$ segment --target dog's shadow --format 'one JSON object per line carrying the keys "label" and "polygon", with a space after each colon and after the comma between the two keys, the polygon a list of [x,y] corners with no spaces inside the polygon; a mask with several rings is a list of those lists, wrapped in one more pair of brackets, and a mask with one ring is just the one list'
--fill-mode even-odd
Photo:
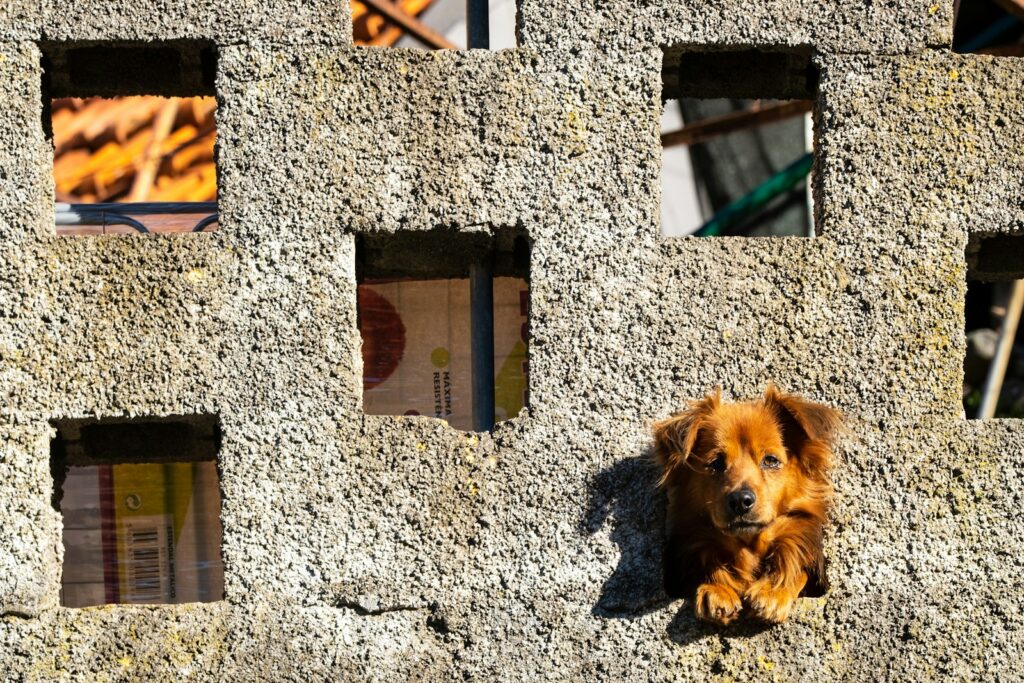
{"label": "dog's shadow", "polygon": [[657,486],[657,471],[652,459],[646,454],[621,460],[595,475],[590,483],[587,509],[581,526],[585,534],[593,535],[606,525],[611,525],[610,539],[619,547],[619,562],[613,574],[603,584],[598,601],[592,610],[595,615],[610,618],[634,618],[664,608],[671,600],[665,592],[663,582],[663,562],[665,498]]}
{"label": "dog's shadow", "polygon": [[638,456],[621,460],[594,476],[590,482],[587,508],[581,524],[584,534],[593,535],[606,525],[611,525],[610,539],[619,547],[619,562],[613,573],[604,583],[591,613],[602,618],[635,619],[678,603],[679,609],[665,630],[668,638],[677,644],[688,644],[705,638],[722,636],[747,637],[764,631],[766,626],[745,622],[723,629],[705,624],[696,619],[689,600],[679,600],[682,596],[674,586],[670,586],[671,595],[666,591],[665,574],[674,570],[666,566],[665,551],[665,496],[657,486],[658,472],[649,452]]}

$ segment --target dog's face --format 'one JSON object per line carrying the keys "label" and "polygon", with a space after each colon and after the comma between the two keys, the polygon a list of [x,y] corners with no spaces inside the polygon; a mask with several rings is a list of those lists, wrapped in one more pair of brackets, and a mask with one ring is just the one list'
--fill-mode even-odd
{"label": "dog's face", "polygon": [[828,485],[824,475],[829,455],[826,443],[838,424],[838,414],[830,408],[781,393],[770,386],[762,399],[754,402],[724,404],[716,394],[695,403],[689,411],[656,425],[655,433],[659,457],[663,466],[663,483],[670,484],[691,507],[702,509],[714,527],[726,535],[747,538],[754,536],[797,505],[805,505],[810,501],[825,501]]}
{"label": "dog's face", "polygon": [[729,535],[744,536],[756,534],[772,522],[780,513],[783,503],[792,497],[792,489],[799,484],[799,473],[784,445],[782,431],[775,417],[762,406],[751,404],[719,405],[701,424],[692,453],[687,461],[689,471],[685,485],[688,494],[696,500],[704,501],[709,518],[716,528]]}

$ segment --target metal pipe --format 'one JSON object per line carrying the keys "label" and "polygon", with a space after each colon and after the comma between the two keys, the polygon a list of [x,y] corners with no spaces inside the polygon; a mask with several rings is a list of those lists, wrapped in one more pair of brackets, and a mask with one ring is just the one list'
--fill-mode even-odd
{"label": "metal pipe", "polygon": [[495,425],[495,385],[493,280],[494,276],[493,257],[489,254],[470,266],[470,310],[473,422],[474,430],[479,432],[488,431]]}
{"label": "metal pipe", "polygon": [[717,236],[730,227],[750,217],[777,197],[791,190],[806,178],[810,172],[813,164],[813,154],[808,153],[754,189],[749,193],[723,208],[693,234],[697,236]]}
{"label": "metal pipe", "polygon": [[96,225],[101,226],[126,225],[141,233],[149,233],[148,228],[140,222],[124,214],[109,212],[96,212],[80,213],[72,211],[55,213],[55,225],[60,226]]}
{"label": "metal pipe", "polygon": [[472,49],[489,49],[490,45],[489,26],[489,0],[466,0],[467,48]]}
{"label": "metal pipe", "polygon": [[82,204],[56,203],[55,208],[57,215],[77,215],[101,213],[114,213],[126,215],[190,214],[213,213],[217,212],[217,202],[141,202],[139,203],[104,203]]}
{"label": "metal pipe", "polygon": [[990,419],[994,417],[1014,342],[1024,303],[1024,280],[1016,280],[1013,284],[1010,299],[1007,305],[1005,317],[1000,328],[996,351],[991,363],[983,390],[981,404],[978,411],[977,419]]}
{"label": "metal pipe", "polygon": [[192,230],[192,232],[203,232],[206,228],[215,223],[219,223],[219,214],[213,214],[199,221],[196,225]]}
{"label": "metal pipe", "polygon": [[145,216],[195,214],[210,214],[198,222],[193,231],[199,232],[218,220],[217,206],[216,202],[145,202],[141,203],[111,203],[79,204],[57,203],[55,207],[55,225],[61,226],[100,225],[127,225],[141,233],[149,233],[148,228],[139,221],[130,216],[136,215]]}
{"label": "metal pipe", "polygon": [[[812,168],[807,177],[806,188],[806,209],[808,213],[807,230],[807,237],[816,237],[814,188],[813,161]],[[805,152],[809,153],[813,155],[815,151],[815,133],[814,128],[815,124],[813,110],[805,114],[804,130],[805,140]]]}

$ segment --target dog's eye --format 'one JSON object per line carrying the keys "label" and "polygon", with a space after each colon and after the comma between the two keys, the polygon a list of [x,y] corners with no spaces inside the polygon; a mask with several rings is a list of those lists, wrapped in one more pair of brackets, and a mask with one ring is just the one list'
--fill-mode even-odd
{"label": "dog's eye", "polygon": [[724,455],[720,455],[706,465],[708,471],[715,474],[720,474],[726,471],[726,463]]}
{"label": "dog's eye", "polygon": [[761,462],[761,466],[766,469],[777,469],[781,467],[782,463],[776,456],[769,454],[764,457]]}

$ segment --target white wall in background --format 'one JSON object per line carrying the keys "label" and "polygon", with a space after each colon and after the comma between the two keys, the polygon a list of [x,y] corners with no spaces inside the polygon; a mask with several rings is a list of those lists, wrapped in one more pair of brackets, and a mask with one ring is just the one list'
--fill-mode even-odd
{"label": "white wall in background", "polygon": [[[665,149],[662,154],[662,207],[661,216],[662,234],[666,236],[682,236],[690,234],[697,230],[704,222],[697,193],[693,168],[687,146],[681,145]],[[678,130],[683,124],[682,115],[676,100],[666,101],[661,123],[662,132]]]}
{"label": "white wall in background", "polygon": [[[426,24],[443,35],[462,49],[466,44],[466,0],[436,0],[418,17]],[[516,0],[490,0],[489,7],[490,23],[490,49],[517,48],[515,36],[516,12]],[[418,41],[407,36],[399,40],[398,45],[404,47],[423,47]]]}

